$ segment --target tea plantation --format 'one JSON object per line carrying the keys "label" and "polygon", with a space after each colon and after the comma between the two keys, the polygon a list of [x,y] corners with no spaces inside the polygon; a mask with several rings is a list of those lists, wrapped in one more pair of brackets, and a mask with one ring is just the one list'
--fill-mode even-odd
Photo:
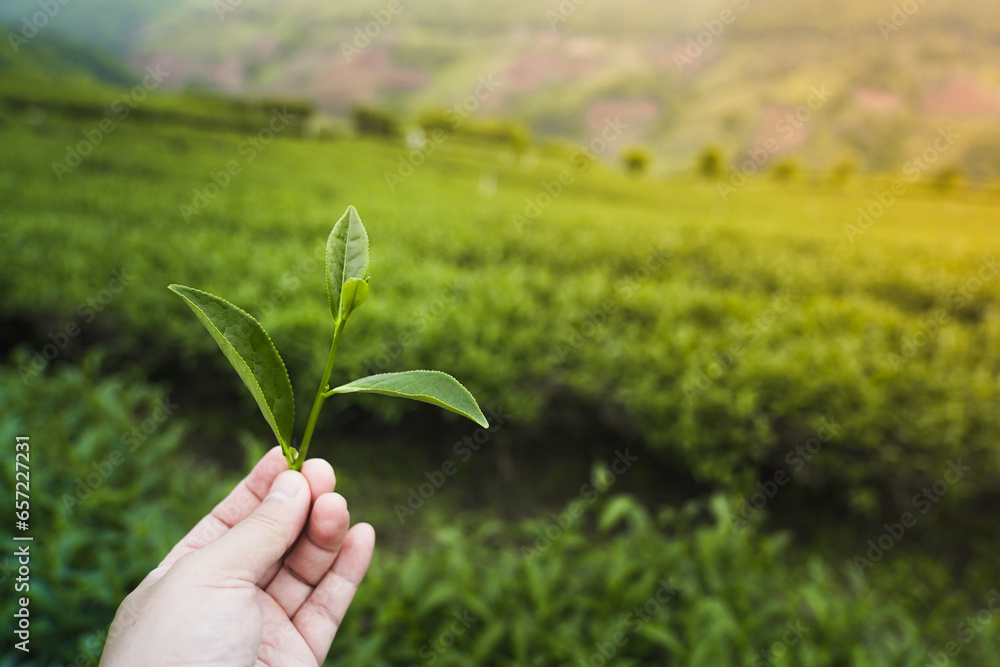
{"label": "tea plantation", "polygon": [[[388,370],[438,368],[456,376],[503,422],[485,436],[427,406],[342,396],[330,402],[311,454],[332,460],[356,520],[373,520],[380,538],[376,562],[336,642],[330,664],[401,665],[836,665],[924,665],[945,654],[962,664],[987,664],[998,646],[998,622],[987,606],[1000,581],[998,528],[988,512],[1000,498],[1000,239],[992,190],[939,192],[902,175],[830,185],[817,176],[780,183],[761,178],[722,195],[714,182],[628,178],[588,147],[539,146],[522,152],[433,133],[422,148],[365,139],[311,140],[277,111],[255,130],[202,128],[180,115],[125,118],[93,140],[100,120],[43,103],[3,107],[0,124],[0,337],[7,363],[0,374],[3,442],[29,431],[37,453],[33,494],[43,560],[33,610],[43,637],[33,664],[96,664],[102,635],[118,601],[268,445],[268,430],[215,345],[166,286],[177,281],[223,295],[259,318],[283,355],[299,397],[313,393],[330,335],[321,257],[326,234],[348,204],[356,205],[371,236],[371,297],[351,321],[340,350],[340,380]],[[469,464],[428,494],[420,489],[449,458]],[[638,461],[612,484],[612,461],[627,449]],[[90,477],[114,452],[122,453],[111,473]],[[4,457],[4,486],[13,486],[13,462]],[[575,518],[568,507],[582,499],[587,510]]]}

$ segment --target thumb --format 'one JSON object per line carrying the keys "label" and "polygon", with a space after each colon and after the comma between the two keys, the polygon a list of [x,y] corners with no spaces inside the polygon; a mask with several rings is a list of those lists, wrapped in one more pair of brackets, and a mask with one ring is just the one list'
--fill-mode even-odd
{"label": "thumb", "polygon": [[310,494],[307,480],[300,472],[287,470],[276,477],[268,494],[256,510],[221,537],[201,550],[202,566],[230,572],[239,578],[256,584],[268,568],[279,560],[299,536],[305,524],[309,508]]}

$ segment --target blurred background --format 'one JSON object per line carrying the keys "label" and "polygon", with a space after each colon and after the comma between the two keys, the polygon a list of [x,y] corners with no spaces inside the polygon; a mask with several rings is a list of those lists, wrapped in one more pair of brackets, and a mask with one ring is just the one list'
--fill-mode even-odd
{"label": "blurred background", "polygon": [[[168,283],[192,285],[226,297],[262,321],[284,358],[297,394],[300,434],[331,337],[323,272],[324,239],[349,203],[357,207],[371,238],[372,295],[347,327],[334,382],[386,371],[433,368],[454,374],[475,394],[492,425],[487,431],[428,405],[344,396],[328,403],[309,454],[330,459],[355,521],[371,521],[378,532],[376,560],[334,645],[329,665],[993,665],[1000,638],[1000,533],[995,515],[1000,499],[1000,271],[997,205],[1000,200],[1000,6],[951,0],[805,4],[789,0],[485,2],[192,0],[5,0],[0,6],[0,394],[4,488],[14,490],[14,437],[29,435],[32,443],[32,652],[5,651],[0,665],[95,665],[117,604],[273,443],[266,423],[223,356]],[[13,590],[14,559],[6,557],[0,577]],[[0,607],[10,619],[16,601],[5,593]]]}

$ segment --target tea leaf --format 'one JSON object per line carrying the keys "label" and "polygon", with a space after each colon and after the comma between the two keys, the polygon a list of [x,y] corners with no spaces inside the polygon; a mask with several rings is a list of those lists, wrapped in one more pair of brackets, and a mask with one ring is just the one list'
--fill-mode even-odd
{"label": "tea leaf", "polygon": [[369,294],[369,285],[366,281],[356,278],[349,278],[345,283],[343,287],[341,299],[341,311],[343,319],[347,319],[367,298]]}
{"label": "tea leaf", "polygon": [[329,394],[362,392],[409,398],[420,401],[433,404],[466,417],[487,428],[489,424],[471,393],[453,377],[440,371],[417,370],[404,372],[379,374],[359,379],[331,390]]}
{"label": "tea leaf", "polygon": [[294,398],[288,374],[283,362],[265,330],[252,316],[220,297],[189,287],[173,284],[168,287],[184,299],[212,336],[250,391],[283,448],[290,448],[294,422]]}
{"label": "tea leaf", "polygon": [[[347,318],[351,311],[344,311],[343,291],[346,284],[351,278],[367,282],[369,275],[369,260],[368,235],[354,206],[349,206],[346,212],[335,225],[328,239],[326,258],[327,262],[328,292],[331,312],[335,320],[339,322]],[[359,300],[353,308],[360,306]]]}

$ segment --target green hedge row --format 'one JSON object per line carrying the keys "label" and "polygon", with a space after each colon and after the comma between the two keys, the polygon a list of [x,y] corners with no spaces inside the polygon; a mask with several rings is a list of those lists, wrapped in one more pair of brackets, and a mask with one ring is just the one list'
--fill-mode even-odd
{"label": "green hedge row", "polygon": [[[379,553],[335,644],[331,664],[398,665],[660,665],[921,665],[953,641],[967,664],[989,663],[1000,634],[994,618],[977,620],[978,598],[959,610],[920,621],[887,591],[874,591],[848,567],[797,557],[783,536],[761,534],[756,518],[738,532],[729,527],[730,504],[721,498],[651,515],[628,496],[604,494],[609,485],[609,469],[596,465],[591,492],[569,501],[565,511],[516,525],[464,516],[438,528],[400,554]],[[70,369],[44,375],[26,387],[13,368],[0,368],[0,400],[4,407],[0,441],[10,443],[19,435],[31,436],[32,496],[31,660],[14,651],[0,659],[0,665],[94,664],[116,605],[174,543],[234,483],[180,451],[187,429],[162,391],[123,379],[97,379],[93,371]],[[2,457],[4,486],[13,487],[13,457]],[[0,612],[10,619],[15,599],[4,595]],[[10,577],[10,557],[1,576]]]}
{"label": "green hedge row", "polygon": [[[545,160],[534,171],[504,164],[492,153],[446,144],[416,165],[404,149],[360,141],[321,145],[279,139],[252,150],[244,137],[123,123],[51,194],[55,177],[49,163],[82,137],[79,125],[55,119],[35,128],[18,115],[1,132],[7,155],[0,169],[0,197],[5,203],[4,269],[0,274],[0,315],[26,320],[36,353],[53,349],[71,323],[83,332],[68,344],[104,339],[126,361],[165,365],[218,363],[219,383],[237,379],[166,284],[180,282],[220,293],[264,320],[302,394],[312,390],[325,357],[329,334],[322,277],[322,242],[348,202],[357,204],[372,238],[372,296],[352,323],[340,354],[344,375],[426,367],[443,368],[462,379],[486,405],[504,406],[522,427],[545,432],[553,397],[568,394],[579,407],[575,418],[599,419],[615,430],[637,434],[650,452],[721,488],[751,493],[760,474],[781,468],[796,486],[818,494],[845,494],[850,511],[867,518],[886,508],[910,509],[910,499],[961,457],[976,471],[947,498],[956,509],[992,491],[999,477],[1000,353],[1000,284],[983,206],[901,197],[864,233],[848,240],[843,229],[869,201],[748,189],[710,217],[717,203],[715,190],[633,183],[608,174],[586,156],[563,163]],[[496,173],[503,187],[487,202],[477,192],[479,173]],[[386,419],[418,406],[359,400]],[[953,243],[938,243],[932,232],[938,218],[953,226]],[[398,172],[402,159],[409,175],[391,192],[384,174]],[[115,271],[135,276],[121,293],[113,293]],[[823,422],[839,427],[831,440],[814,441]],[[226,171],[227,159],[239,163],[237,176]]]}

